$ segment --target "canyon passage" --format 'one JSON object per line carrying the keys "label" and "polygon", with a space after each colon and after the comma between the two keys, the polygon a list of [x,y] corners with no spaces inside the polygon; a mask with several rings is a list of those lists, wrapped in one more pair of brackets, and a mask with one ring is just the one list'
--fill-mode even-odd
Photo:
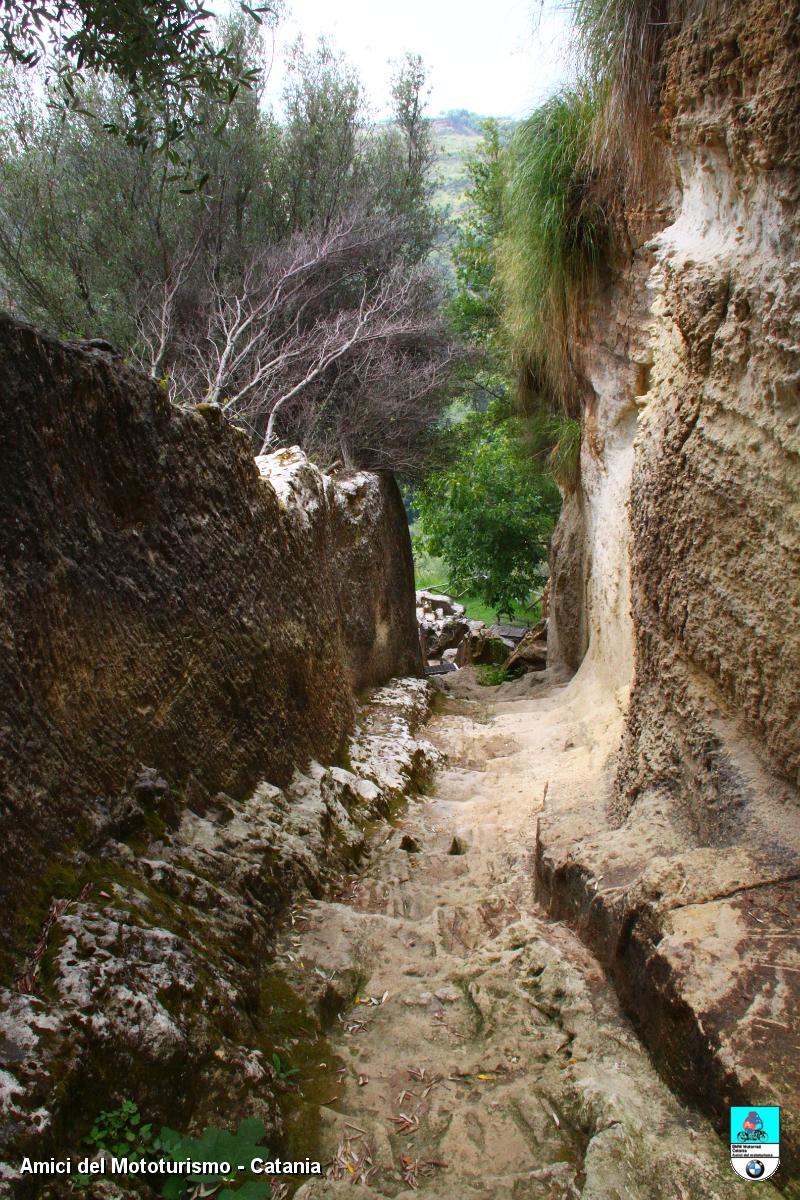
{"label": "canyon passage", "polygon": [[[328,43],[289,50],[283,98],[270,100],[271,39],[285,6],[246,6],[228,23],[183,0],[127,4],[13,0],[0,7],[0,914],[0,1200],[323,1200],[337,1196],[474,1200],[699,1200],[800,1193],[800,0],[570,0],[565,30],[577,65],[527,116],[427,115],[424,56],[407,53],[386,85],[389,120],[373,120],[368,87]],[[125,1153],[144,1167],[126,1178],[23,1176],[22,1159],[106,1162]],[[731,1163],[742,1143],[757,1150],[781,1107],[780,1168],[767,1180],[740,1181]],[[237,1164],[272,1158],[319,1162],[322,1178],[260,1177]],[[171,1181],[143,1168],[188,1159],[236,1164]],[[35,31],[68,16],[76,25],[60,59]]]}
{"label": "canyon passage", "polygon": [[[733,1177],[726,1147],[699,1112],[681,1104],[659,1077],[596,960],[569,928],[535,904],[531,883],[536,824],[545,792],[583,794],[602,787],[608,757],[619,739],[621,711],[586,684],[531,684],[529,679],[493,691],[462,681],[440,696],[424,734],[447,756],[426,796],[414,798],[390,828],[380,825],[372,858],[363,873],[348,878],[337,898],[299,906],[278,956],[298,990],[318,993],[322,976],[334,990],[355,979],[358,992],[331,1023],[326,1061],[312,1062],[297,1089],[318,1094],[315,1066],[329,1092],[319,1128],[319,1155],[328,1163],[328,1181],[306,1183],[297,1196],[427,1196],[489,1200],[496,1197],[636,1197],[671,1198],[745,1196],[749,1185]],[[760,1194],[778,1195],[766,1182]]]}

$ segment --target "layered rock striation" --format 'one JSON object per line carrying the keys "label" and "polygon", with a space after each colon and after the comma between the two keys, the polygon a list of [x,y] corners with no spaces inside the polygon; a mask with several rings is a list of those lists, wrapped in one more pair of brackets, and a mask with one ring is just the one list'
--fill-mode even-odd
{"label": "layered rock striation", "polygon": [[124,366],[108,349],[60,342],[0,315],[0,392],[3,398],[0,612],[0,906],[0,1159],[0,1194],[39,1195],[36,1183],[6,1185],[23,1151],[42,1157],[72,1148],[101,1108],[119,1103],[121,1086],[148,1112],[183,1128],[206,1119],[228,1127],[237,1112],[258,1112],[280,1139],[272,1055],[276,1037],[264,986],[277,919],[298,892],[318,894],[359,859],[371,824],[426,778],[437,756],[413,734],[428,712],[414,608],[413,565],[404,508],[392,477],[363,473],[326,477],[294,449],[253,460],[248,439],[214,408],[176,409],[157,385]]}
{"label": "layered rock striation", "polygon": [[800,269],[799,54],[797,5],[718,5],[700,28],[689,21],[666,41],[666,77],[661,118],[676,189],[639,222],[643,232],[595,300],[576,357],[587,388],[580,489],[568,502],[555,543],[551,643],[555,665],[580,668],[575,684],[594,689],[619,710],[622,732],[618,751],[607,764],[608,789],[603,797],[551,796],[539,825],[536,869],[540,894],[554,912],[574,920],[603,958],[670,1082],[717,1113],[722,1128],[729,1103],[782,1103],[789,1154],[780,1174],[784,1182],[798,1173],[800,942],[795,925],[800,889],[800,809],[797,790],[800,755]]}
{"label": "layered rock striation", "polygon": [[332,480],[290,450],[253,462],[247,438],[222,420],[219,409],[176,410],[158,387],[103,353],[62,343],[0,316],[0,392],[5,406],[0,462],[4,492],[0,515],[3,606],[0,615],[0,749],[4,790],[0,835],[0,898],[5,916],[0,945],[6,963],[19,945],[18,913],[42,880],[55,852],[90,847],[118,823],[141,767],[153,768],[168,781],[174,815],[219,791],[244,797],[261,778],[282,787],[302,761],[333,759],[353,726],[356,691],[421,670],[414,607],[413,566],[403,506],[393,479],[364,473]]}

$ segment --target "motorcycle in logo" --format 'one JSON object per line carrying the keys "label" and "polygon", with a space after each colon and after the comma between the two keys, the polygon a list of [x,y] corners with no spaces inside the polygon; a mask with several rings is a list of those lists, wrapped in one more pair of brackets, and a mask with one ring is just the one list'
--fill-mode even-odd
{"label": "motorcycle in logo", "polygon": [[738,1176],[749,1181],[755,1181],[770,1178],[779,1167],[780,1131],[780,1108],[776,1106],[765,1106],[751,1107],[737,1106],[730,1109],[730,1129],[731,1165]]}

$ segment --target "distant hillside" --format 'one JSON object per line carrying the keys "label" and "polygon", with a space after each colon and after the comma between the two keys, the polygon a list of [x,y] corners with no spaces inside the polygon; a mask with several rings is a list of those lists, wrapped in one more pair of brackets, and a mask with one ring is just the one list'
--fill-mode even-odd
{"label": "distant hillside", "polygon": [[[474,152],[482,135],[482,123],[487,118],[466,109],[451,110],[431,120],[433,137],[437,152],[433,170],[438,185],[435,195],[436,203],[449,208],[453,216],[457,216],[464,208],[464,194],[468,184],[466,169],[466,158]],[[509,118],[500,118],[498,123],[510,129],[513,123]]]}

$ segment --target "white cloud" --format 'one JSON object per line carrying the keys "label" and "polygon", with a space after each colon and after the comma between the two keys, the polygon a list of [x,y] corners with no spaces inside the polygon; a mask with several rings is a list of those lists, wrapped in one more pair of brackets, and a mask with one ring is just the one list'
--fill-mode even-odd
{"label": "white cloud", "polygon": [[381,114],[385,112],[391,66],[407,50],[420,53],[429,69],[432,91],[429,110],[434,114],[451,108],[465,108],[487,115],[522,116],[560,85],[567,76],[565,51],[569,20],[558,0],[493,0],[404,0],[403,4],[365,0],[295,0],[276,33],[276,57],[267,93],[277,98],[282,84],[282,55],[299,33],[309,46],[322,34],[354,64],[363,80],[372,104]]}

